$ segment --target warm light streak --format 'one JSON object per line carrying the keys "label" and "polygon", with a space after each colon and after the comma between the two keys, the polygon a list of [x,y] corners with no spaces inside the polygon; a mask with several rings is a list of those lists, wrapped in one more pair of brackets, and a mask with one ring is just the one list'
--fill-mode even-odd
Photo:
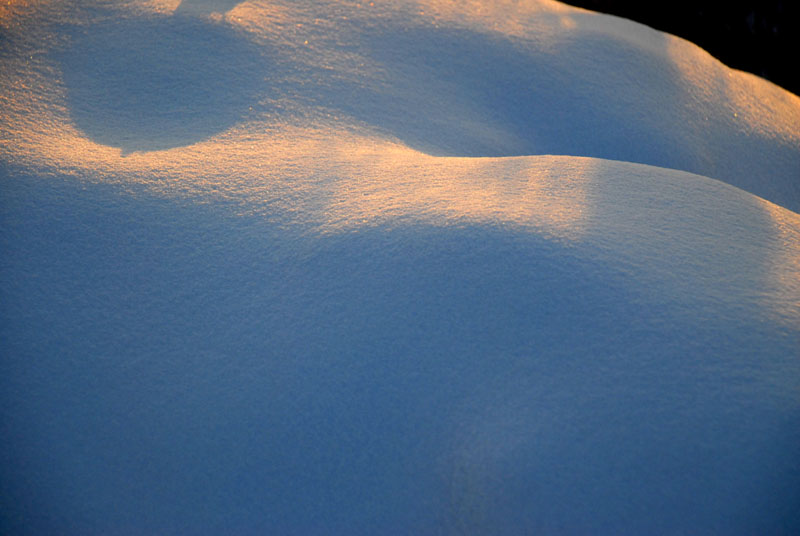
{"label": "warm light streak", "polygon": [[464,1],[444,0],[417,0],[419,8],[416,14],[421,21],[436,27],[460,28],[485,34],[494,34],[508,38],[525,40],[544,50],[553,49],[559,44],[569,39],[571,31],[579,27],[578,20],[588,12],[556,1],[545,0],[484,2],[477,0]]}
{"label": "warm light streak", "polygon": [[166,14],[174,12],[180,4],[182,0],[145,0],[143,3],[143,8],[148,11],[162,14]]}
{"label": "warm light streak", "polygon": [[0,23],[7,23],[16,11],[31,5],[31,0],[3,0],[0,4]]}
{"label": "warm light streak", "polygon": [[360,225],[390,224],[394,221],[418,221],[436,225],[458,223],[479,222],[537,228],[546,233],[567,238],[576,238],[580,235],[586,210],[582,179],[591,163],[586,159],[575,163],[575,179],[553,171],[551,158],[438,158],[426,156],[401,147],[385,149],[375,155],[356,155],[356,165],[347,174],[356,178],[337,181],[331,203],[326,211],[326,228],[349,227]]}
{"label": "warm light streak", "polygon": [[[800,215],[782,208],[765,200],[758,199],[759,203],[773,223],[775,245],[772,249],[777,253],[767,262],[768,302],[772,304],[772,309],[782,321],[793,327],[800,325]],[[800,347],[797,354],[800,356]]]}

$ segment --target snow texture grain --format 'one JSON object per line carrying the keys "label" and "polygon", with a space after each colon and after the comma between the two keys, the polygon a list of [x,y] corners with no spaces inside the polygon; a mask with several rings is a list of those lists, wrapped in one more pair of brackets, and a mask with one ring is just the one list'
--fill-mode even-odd
{"label": "snow texture grain", "polygon": [[0,431],[0,531],[4,534],[676,534],[793,534],[800,528],[800,99],[763,80],[725,67],[692,44],[637,24],[548,1],[504,2],[190,1],[42,2],[0,5]]}

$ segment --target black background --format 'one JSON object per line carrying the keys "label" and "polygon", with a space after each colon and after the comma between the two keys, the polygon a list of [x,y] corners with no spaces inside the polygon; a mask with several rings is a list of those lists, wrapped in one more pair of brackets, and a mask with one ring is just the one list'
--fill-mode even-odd
{"label": "black background", "polygon": [[648,2],[640,0],[561,0],[565,3],[634,20],[659,30],[674,34],[695,43],[730,67],[754,73],[800,96],[800,78],[797,73],[800,65],[800,0],[729,0],[724,2],[703,0],[679,0],[667,2]]}

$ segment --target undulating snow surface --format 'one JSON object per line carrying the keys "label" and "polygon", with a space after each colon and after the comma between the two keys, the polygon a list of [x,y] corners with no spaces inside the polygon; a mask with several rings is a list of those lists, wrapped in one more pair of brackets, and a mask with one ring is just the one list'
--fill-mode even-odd
{"label": "undulating snow surface", "polygon": [[727,68],[685,41],[628,21],[544,1],[504,2],[187,1],[54,2],[17,0],[0,6],[0,532],[4,534],[795,534],[800,525],[800,99],[759,78]]}

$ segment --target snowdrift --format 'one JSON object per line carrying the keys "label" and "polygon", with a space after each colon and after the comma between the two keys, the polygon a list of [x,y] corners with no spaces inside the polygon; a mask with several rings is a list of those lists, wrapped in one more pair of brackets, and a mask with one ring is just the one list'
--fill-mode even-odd
{"label": "snowdrift", "polygon": [[729,69],[685,41],[627,21],[548,2],[249,2],[148,0],[113,3],[16,2],[0,7],[0,252],[0,386],[3,430],[0,527],[4,533],[115,534],[135,533],[246,534],[794,533],[800,523],[800,99],[767,82]]}

